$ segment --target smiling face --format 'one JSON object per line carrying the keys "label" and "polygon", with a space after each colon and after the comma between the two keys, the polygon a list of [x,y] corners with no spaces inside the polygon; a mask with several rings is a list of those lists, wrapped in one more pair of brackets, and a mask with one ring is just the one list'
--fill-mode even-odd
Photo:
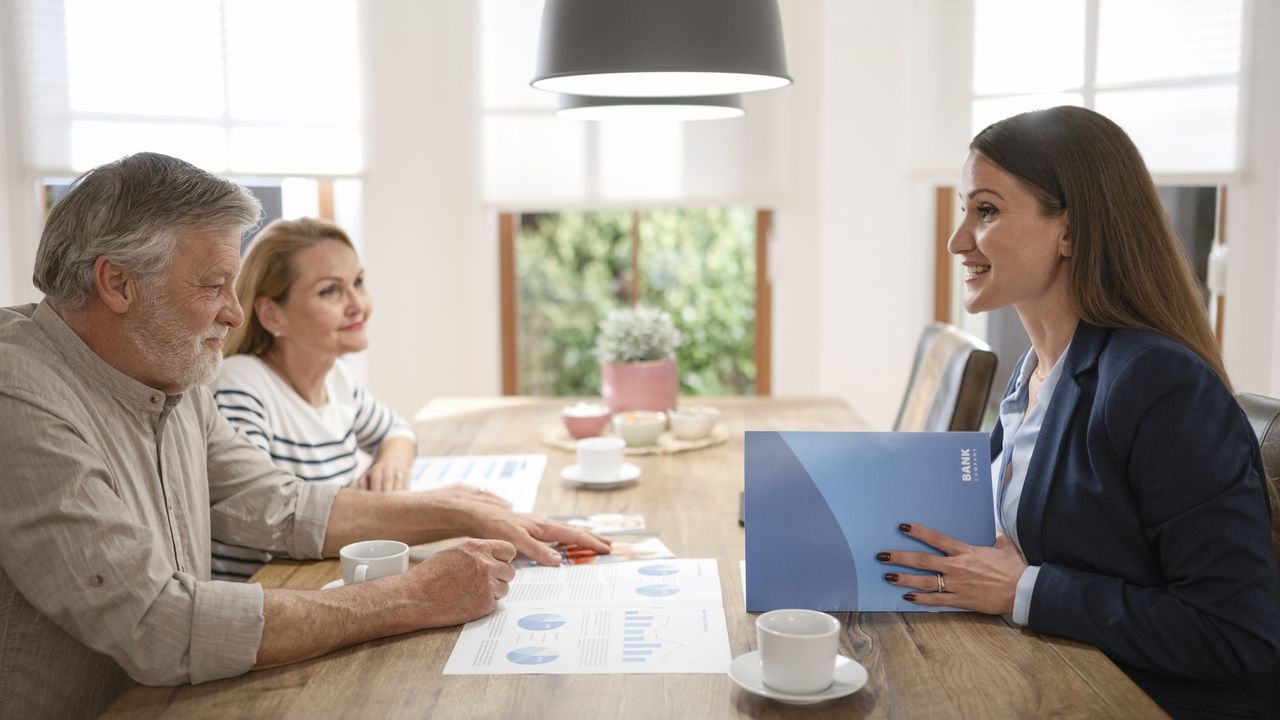
{"label": "smiling face", "polygon": [[166,270],[142,283],[139,303],[125,318],[126,327],[149,367],[144,382],[172,394],[182,392],[195,385],[210,382],[220,369],[223,342],[229,330],[243,322],[243,314],[234,293],[233,283],[240,266],[239,251],[240,234],[234,230],[179,236],[174,259]]}
{"label": "smiling face", "polygon": [[279,333],[275,343],[314,357],[335,359],[341,355],[364,350],[368,343],[365,325],[373,309],[364,284],[364,271],[354,251],[345,243],[335,240],[325,240],[295,254],[292,260],[297,273],[283,302],[277,303],[267,298],[259,298],[256,309],[266,328],[273,333]]}
{"label": "smiling face", "polygon": [[1068,259],[1071,253],[1066,211],[1050,216],[1043,215],[1036,197],[1022,182],[976,153],[971,153],[963,166],[960,190],[961,207],[966,216],[948,242],[948,251],[960,257],[965,270],[965,309],[973,314],[1013,305],[1023,314],[1061,311],[1068,302]]}

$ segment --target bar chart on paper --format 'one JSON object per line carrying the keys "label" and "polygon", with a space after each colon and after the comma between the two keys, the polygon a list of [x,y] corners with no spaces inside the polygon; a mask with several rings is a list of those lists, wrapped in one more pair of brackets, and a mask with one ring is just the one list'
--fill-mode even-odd
{"label": "bar chart on paper", "polygon": [[491,492],[510,502],[515,512],[531,512],[548,457],[542,454],[520,455],[454,456],[421,457],[416,459],[412,471],[411,491],[433,490],[461,484]]}
{"label": "bar chart on paper", "polygon": [[621,662],[626,663],[641,663],[664,662],[669,658],[679,654],[686,644],[673,639],[680,632],[672,626],[672,618],[664,613],[652,610],[626,610],[623,619],[623,634],[621,648]]}

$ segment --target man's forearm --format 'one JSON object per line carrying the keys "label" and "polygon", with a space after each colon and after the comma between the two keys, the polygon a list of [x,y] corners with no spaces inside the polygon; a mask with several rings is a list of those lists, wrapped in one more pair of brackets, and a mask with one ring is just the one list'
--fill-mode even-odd
{"label": "man's forearm", "polygon": [[344,489],[335,497],[330,513],[322,554],[327,557],[336,556],[342,547],[353,542],[370,539],[395,539],[414,545],[462,535],[468,530],[463,521],[464,516],[449,500],[436,498],[428,500],[425,493],[377,493],[358,490]]}
{"label": "man's forearm", "polygon": [[254,669],[277,666],[316,657],[348,645],[417,629],[420,625],[413,623],[414,603],[389,591],[384,583],[376,585],[367,583],[328,591],[305,591],[270,589],[264,591],[264,626]]}

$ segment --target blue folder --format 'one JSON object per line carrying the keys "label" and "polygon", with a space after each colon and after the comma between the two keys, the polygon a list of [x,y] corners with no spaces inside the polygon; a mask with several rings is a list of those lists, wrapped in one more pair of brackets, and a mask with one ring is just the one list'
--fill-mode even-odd
{"label": "blue folder", "polygon": [[749,612],[786,608],[804,608],[826,611],[931,611],[901,598],[908,590],[885,582],[884,572],[919,572],[877,561],[875,553],[886,550],[915,550],[942,553],[899,532],[898,525],[905,522],[929,526],[972,545],[994,545],[995,537],[989,435],[975,432],[897,433],[857,432],[750,432],[745,435],[746,600]]}

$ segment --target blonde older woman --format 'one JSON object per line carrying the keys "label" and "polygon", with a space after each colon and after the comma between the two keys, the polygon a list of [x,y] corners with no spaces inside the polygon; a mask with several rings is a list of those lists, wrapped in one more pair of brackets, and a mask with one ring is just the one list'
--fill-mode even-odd
{"label": "blonde older woman", "polygon": [[[372,309],[362,266],[347,234],[335,224],[317,219],[277,220],[261,230],[252,242],[235,289],[246,319],[226,338],[226,359],[213,387],[220,411],[279,465],[306,481],[348,485],[376,491],[406,490],[416,450],[414,432],[403,418],[376,400],[340,360],[343,355],[364,350],[368,343],[366,328]],[[221,578],[247,578],[269,557],[258,551],[214,544],[214,573]],[[359,475],[361,450],[372,456],[372,464]]]}

